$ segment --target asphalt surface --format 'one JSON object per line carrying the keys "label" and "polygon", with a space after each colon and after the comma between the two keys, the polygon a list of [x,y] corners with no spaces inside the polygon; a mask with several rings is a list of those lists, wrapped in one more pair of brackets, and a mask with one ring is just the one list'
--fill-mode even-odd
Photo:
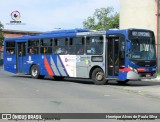
{"label": "asphalt surface", "polygon": [[[102,86],[94,85],[91,81],[87,80],[77,79],[66,79],[62,81],[56,81],[52,78],[48,77],[42,80],[37,79],[33,79],[29,76],[21,76],[5,72],[0,68],[0,113],[160,113],[160,82],[156,81],[132,81],[127,84],[123,86],[119,85],[114,81],[111,81],[107,84]],[[157,89],[156,92],[150,93],[148,90],[147,92],[143,89]],[[94,121],[92,122],[107,121],[105,120],[84,120],[87,121]],[[70,122],[71,120],[60,120]],[[81,120],[72,120],[74,121],[83,121]]]}

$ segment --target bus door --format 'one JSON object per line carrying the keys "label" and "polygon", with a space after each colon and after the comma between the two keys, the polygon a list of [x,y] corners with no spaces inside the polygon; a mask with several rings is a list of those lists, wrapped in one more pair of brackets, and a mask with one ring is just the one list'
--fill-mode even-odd
{"label": "bus door", "polygon": [[115,76],[119,76],[119,37],[117,36],[113,36],[115,37],[107,37],[107,44],[108,44],[106,49],[108,50],[105,52],[108,52],[106,58],[107,56],[106,60],[108,65],[106,66],[107,68],[106,67],[107,71],[106,71],[107,73],[106,74],[108,78],[119,78]]}
{"label": "bus door", "polygon": [[26,55],[26,42],[17,42],[17,46],[16,57],[16,68],[17,66],[16,70],[17,68],[17,73],[23,73],[24,71],[24,58]]}

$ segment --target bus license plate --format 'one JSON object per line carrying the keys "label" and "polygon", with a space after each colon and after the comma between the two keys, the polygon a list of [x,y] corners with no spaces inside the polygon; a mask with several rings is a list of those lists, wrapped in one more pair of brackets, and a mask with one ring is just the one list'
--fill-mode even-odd
{"label": "bus license plate", "polygon": [[146,74],[147,79],[149,77],[151,77],[151,74]]}

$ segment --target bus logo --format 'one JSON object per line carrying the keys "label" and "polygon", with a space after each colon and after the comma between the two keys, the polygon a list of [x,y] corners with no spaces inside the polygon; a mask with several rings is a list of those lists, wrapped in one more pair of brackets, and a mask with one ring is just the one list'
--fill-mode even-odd
{"label": "bus logo", "polygon": [[31,64],[32,63],[33,63],[31,56],[29,56],[28,59],[27,63]]}

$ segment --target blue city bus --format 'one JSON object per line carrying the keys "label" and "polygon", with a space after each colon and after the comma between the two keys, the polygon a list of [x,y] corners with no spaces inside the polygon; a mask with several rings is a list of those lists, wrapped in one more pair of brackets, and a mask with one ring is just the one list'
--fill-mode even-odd
{"label": "blue city bus", "polygon": [[19,74],[26,74],[38,79],[47,76],[52,76],[56,80],[61,80],[66,77],[79,78],[85,78],[92,79],[95,84],[99,85],[103,85],[109,80],[116,80],[118,83],[123,84],[127,83],[130,80],[135,80],[156,78],[157,74],[156,57],[156,50],[154,33],[152,31],[143,29],[132,29],[118,30],[96,31],[81,29],[75,29],[71,30],[61,30],[53,31],[31,36],[25,36],[13,38],[5,38],[4,43],[4,70],[10,72]]}

